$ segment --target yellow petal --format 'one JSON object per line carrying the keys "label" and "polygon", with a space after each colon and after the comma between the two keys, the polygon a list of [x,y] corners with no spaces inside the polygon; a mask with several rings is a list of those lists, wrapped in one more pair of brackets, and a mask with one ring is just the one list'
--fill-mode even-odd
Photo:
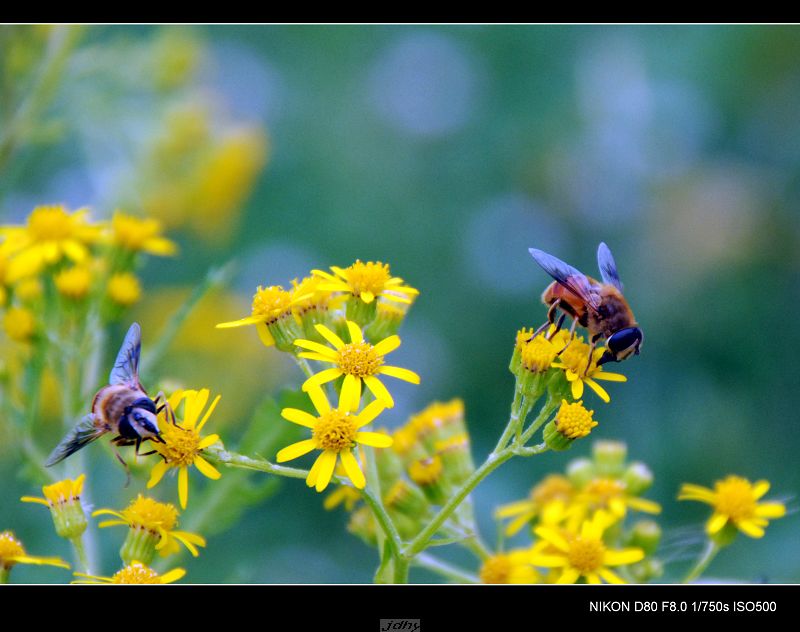
{"label": "yellow petal", "polygon": [[625,584],[626,582],[618,575],[609,569],[605,568],[601,568],[598,572],[601,577],[607,582],[611,584]]}
{"label": "yellow petal", "polygon": [[621,374],[614,373],[602,371],[597,371],[592,374],[592,378],[596,380],[603,380],[617,382],[627,382],[627,377]]}
{"label": "yellow petal", "polygon": [[309,378],[303,383],[302,390],[307,391],[315,386],[319,386],[322,384],[332,381],[342,375],[342,371],[339,368],[335,367],[333,368],[326,369]]}
{"label": "yellow petal", "polygon": [[755,511],[755,516],[762,518],[778,518],[783,517],[786,513],[786,508],[783,504],[775,502],[770,503],[762,503],[757,505]]}
{"label": "yellow petal", "polygon": [[551,527],[543,526],[539,526],[535,528],[536,535],[545,540],[561,551],[568,552],[570,548],[569,544],[559,531]]}
{"label": "yellow petal", "polygon": [[260,323],[256,323],[256,330],[259,337],[263,345],[267,347],[271,347],[275,345],[275,340],[267,325],[263,322],[258,322]]}
{"label": "yellow petal", "polygon": [[172,583],[182,578],[186,573],[185,569],[180,568],[176,568],[171,570],[164,574],[160,576],[160,580],[162,584]]}
{"label": "yellow petal", "polygon": [[366,406],[357,416],[356,428],[361,428],[372,422],[382,411],[386,409],[385,403],[380,400],[376,399]]}
{"label": "yellow petal", "polygon": [[412,371],[403,368],[391,366],[381,366],[378,372],[381,374],[387,375],[415,384],[420,384],[420,377]]}
{"label": "yellow petal", "polygon": [[326,488],[329,483],[336,465],[337,457],[337,453],[325,450],[320,458],[321,462],[318,473],[315,487],[317,492],[321,492]]}
{"label": "yellow petal", "polygon": [[146,486],[148,489],[152,488],[159,483],[163,476],[169,468],[169,465],[164,461],[160,461],[152,468],[150,478]]}
{"label": "yellow petal", "polygon": [[322,463],[325,452],[321,452],[317,458],[312,466],[306,479],[306,483],[308,487],[314,487],[317,479],[319,470]]}
{"label": "yellow petal", "polygon": [[396,335],[392,335],[382,340],[374,346],[374,352],[381,356],[384,356],[390,353],[399,347],[401,343],[400,337]]}
{"label": "yellow petal", "polygon": [[333,345],[335,349],[339,350],[343,348],[345,344],[337,334],[324,325],[320,324],[316,324],[315,329],[327,340]]}
{"label": "yellow petal", "polygon": [[197,448],[201,450],[206,448],[220,441],[220,438],[218,434],[212,434],[205,437],[198,443]]}
{"label": "yellow petal", "polygon": [[196,429],[199,432],[203,427],[215,409],[217,405],[221,398],[221,395],[217,395],[215,399],[214,399],[204,415],[201,421],[197,424]]}
{"label": "yellow petal", "polygon": [[743,520],[738,522],[736,526],[744,533],[749,536],[755,538],[759,538],[764,537],[765,531],[761,526],[757,525],[754,521]]}
{"label": "yellow petal", "polygon": [[313,439],[307,439],[290,445],[279,451],[276,458],[278,463],[282,463],[299,457],[308,453],[316,448],[316,441]]}
{"label": "yellow petal", "polygon": [[305,389],[317,411],[321,416],[327,413],[332,409],[324,391],[320,385],[313,385],[306,389]]}
{"label": "yellow petal", "polygon": [[[610,403],[610,397],[606,390],[598,384],[593,379],[586,377],[583,381],[606,403]],[[574,393],[574,387],[573,390]]]}
{"label": "yellow petal", "polygon": [[580,576],[580,572],[576,569],[572,568],[565,568],[561,576],[557,579],[556,584],[573,584],[577,581]]}
{"label": "yellow petal", "polygon": [[754,499],[757,500],[764,496],[768,492],[770,488],[770,483],[766,480],[760,480],[753,485],[751,493],[752,493]]}
{"label": "yellow petal", "polygon": [[303,410],[291,408],[283,408],[280,415],[285,419],[291,422],[305,427],[312,428],[316,425],[318,418]]}
{"label": "yellow petal", "polygon": [[712,535],[718,532],[724,527],[728,520],[728,516],[723,514],[718,513],[714,513],[709,519],[706,524],[706,532]]}
{"label": "yellow petal", "polygon": [[632,564],[642,560],[645,555],[643,549],[633,548],[626,548],[628,549],[614,550],[606,550],[604,555],[603,564],[605,565],[612,566]]}
{"label": "yellow petal", "polygon": [[318,353],[331,359],[331,361],[335,361],[337,355],[336,351],[327,346],[314,341],[303,339],[297,339],[292,342],[296,346]]}
{"label": "yellow petal", "polygon": [[582,397],[584,388],[583,383],[580,379],[576,379],[571,382],[571,392],[573,399],[578,400]]}
{"label": "yellow petal", "polygon": [[361,431],[355,434],[355,440],[359,443],[374,447],[383,448],[390,447],[394,441],[392,437],[381,433]]}
{"label": "yellow petal", "polygon": [[372,292],[364,291],[360,293],[360,296],[361,300],[368,304],[373,302],[375,300],[375,296]]}
{"label": "yellow petal", "polygon": [[221,477],[221,473],[217,469],[201,456],[197,455],[194,460],[195,467],[206,477],[213,480],[217,480]]}
{"label": "yellow petal", "polygon": [[188,467],[180,467],[178,474],[178,488],[180,505],[184,509],[186,508],[188,500]]}
{"label": "yellow petal", "polygon": [[49,507],[50,505],[48,501],[42,498],[28,496],[24,496],[20,498],[21,502],[37,503]]}
{"label": "yellow petal", "polygon": [[353,321],[347,320],[346,322],[351,341],[351,343],[361,343],[364,341],[363,334],[360,327]]}
{"label": "yellow petal", "polygon": [[374,376],[365,376],[363,379],[369,389],[377,399],[383,401],[387,408],[391,408],[395,405],[392,396],[380,380]]}
{"label": "yellow petal", "polygon": [[340,453],[341,459],[346,473],[356,488],[361,489],[365,487],[366,483],[364,475],[356,459],[348,449]]}
{"label": "yellow petal", "polygon": [[346,374],[344,379],[340,395],[338,410],[342,412],[356,411],[360,405],[361,395],[361,380],[350,374]]}
{"label": "yellow petal", "polygon": [[216,325],[216,328],[231,328],[238,327],[260,323],[264,323],[264,318],[261,316],[250,316],[238,320],[220,323]]}

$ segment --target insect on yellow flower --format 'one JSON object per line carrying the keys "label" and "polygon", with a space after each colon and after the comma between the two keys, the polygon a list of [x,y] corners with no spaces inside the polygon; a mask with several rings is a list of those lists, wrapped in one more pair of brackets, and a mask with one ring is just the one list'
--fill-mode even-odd
{"label": "insect on yellow flower", "polygon": [[342,398],[350,403],[353,411],[357,408],[361,398],[362,381],[376,398],[384,403],[387,408],[394,407],[394,400],[389,392],[377,376],[384,375],[394,377],[417,385],[421,380],[416,373],[404,368],[384,365],[386,355],[398,348],[401,343],[399,336],[393,335],[373,345],[365,340],[360,327],[352,321],[346,321],[350,337],[350,343],[346,343],[335,333],[323,325],[316,325],[316,330],[331,344],[332,348],[311,340],[297,339],[294,344],[309,351],[300,353],[298,357],[334,364],[333,368],[326,369],[307,379],[302,386],[304,391],[309,391],[312,387],[324,384],[344,375],[344,381],[342,387]]}
{"label": "insect on yellow flower", "polygon": [[170,503],[162,503],[139,494],[128,506],[120,512],[109,509],[100,509],[92,513],[93,516],[110,515],[118,519],[102,521],[98,526],[102,528],[120,525],[126,525],[130,527],[129,539],[133,545],[139,544],[138,540],[146,540],[145,545],[152,543],[153,549],[163,557],[176,553],[180,550],[179,544],[183,544],[195,558],[199,555],[198,547],[206,547],[206,542],[204,538],[196,534],[175,529],[178,523],[178,509]]}
{"label": "insect on yellow flower", "polygon": [[202,438],[200,432],[217,406],[221,396],[217,395],[200,420],[200,416],[208,401],[210,393],[208,389],[195,390],[177,391],[169,399],[169,406],[174,412],[180,403],[184,403],[183,422],[174,424],[166,419],[166,410],[161,412],[159,418],[159,426],[164,443],[157,443],[153,446],[163,459],[153,467],[147,486],[148,490],[157,485],[168,470],[172,468],[178,468],[178,486],[180,505],[185,510],[188,499],[188,469],[193,465],[204,475],[213,480],[219,479],[221,475],[217,469],[202,457],[202,451],[220,440],[216,433]]}
{"label": "insect on yellow flower", "polygon": [[76,572],[75,576],[86,578],[86,579],[73,581],[74,584],[166,584],[172,583],[182,578],[187,572],[181,568],[175,568],[161,575],[151,568],[139,561],[134,561],[110,577],[90,575]]}
{"label": "insect on yellow flower", "polygon": [[678,500],[696,500],[710,505],[714,508],[714,512],[706,524],[706,531],[710,536],[719,533],[726,525],[730,524],[740,531],[752,538],[762,538],[769,520],[782,517],[786,514],[785,504],[778,502],[757,502],[769,491],[770,483],[764,479],[753,483],[742,477],[731,475],[724,479],[716,481],[713,490],[702,486],[687,483],[681,487]]}
{"label": "insect on yellow flower", "polygon": [[610,403],[610,397],[606,390],[598,384],[596,380],[601,380],[617,382],[627,382],[627,377],[621,374],[604,371],[602,366],[597,365],[605,350],[604,348],[595,349],[589,363],[589,354],[590,346],[584,342],[580,336],[572,339],[560,355],[558,360],[552,363],[553,367],[564,370],[566,379],[570,385],[573,399],[578,400],[582,398],[585,385],[589,386],[605,403]]}
{"label": "insect on yellow flower", "polygon": [[584,521],[578,533],[573,533],[550,526],[540,525],[534,531],[547,547],[536,547],[530,558],[532,565],[549,568],[562,568],[562,573],[555,582],[559,584],[573,584],[582,576],[591,584],[598,584],[603,582],[619,584],[625,583],[623,579],[608,567],[632,564],[642,560],[645,552],[638,548],[629,548],[618,550],[609,549],[603,540],[604,532],[612,522],[606,514],[599,512],[590,520]]}
{"label": "insect on yellow flower", "polygon": [[343,390],[340,395],[338,408],[332,408],[321,386],[313,385],[306,391],[318,413],[317,417],[300,409],[284,408],[280,413],[287,421],[312,429],[312,438],[295,443],[279,451],[276,460],[281,463],[300,457],[316,449],[322,451],[314,463],[306,479],[306,484],[320,492],[326,488],[332,477],[336,463],[340,460],[346,474],[356,488],[363,489],[366,484],[365,477],[352,450],[358,443],[383,449],[392,445],[392,437],[381,433],[360,430],[375,419],[386,408],[382,400],[375,400],[369,404],[358,414],[352,413],[352,405]]}

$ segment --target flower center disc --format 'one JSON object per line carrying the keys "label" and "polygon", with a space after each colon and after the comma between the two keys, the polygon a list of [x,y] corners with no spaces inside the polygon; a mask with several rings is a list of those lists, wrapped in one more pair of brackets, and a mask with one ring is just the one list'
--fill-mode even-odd
{"label": "flower center disc", "polygon": [[0,533],[0,568],[9,567],[14,564],[11,562],[5,562],[8,558],[21,556],[25,555],[25,551],[20,542],[9,532]]}
{"label": "flower center disc", "polygon": [[291,310],[291,295],[280,286],[272,286],[265,288],[259,286],[252,302],[252,315],[255,316],[263,317],[268,324]]}
{"label": "flower center disc", "polygon": [[159,451],[171,465],[188,467],[193,464],[196,456],[199,451],[198,447],[200,440],[199,435],[192,429],[176,428],[169,423],[161,434],[165,443],[158,446]]}
{"label": "flower center disc", "polygon": [[113,577],[113,583],[122,584],[155,584],[160,583],[158,573],[150,568],[140,563],[135,563],[117,572]]}
{"label": "flower center disc", "polygon": [[488,584],[506,584],[511,571],[511,564],[506,555],[498,555],[487,559],[480,571],[480,578],[483,583]]}
{"label": "flower center disc", "polygon": [[386,283],[390,279],[389,268],[388,264],[383,264],[379,262],[357,262],[345,270],[346,277],[354,295],[358,296],[363,292],[370,292],[376,295],[381,293]]}
{"label": "flower center disc", "polygon": [[371,344],[364,342],[359,343],[351,343],[346,345],[339,350],[337,356],[337,363],[340,369],[346,374],[352,375],[356,377],[364,377],[374,375],[383,363],[383,357],[377,354]]}
{"label": "flower center disc", "polygon": [[60,207],[46,207],[33,210],[28,220],[28,229],[37,241],[59,240],[68,238],[72,234],[72,229],[69,215]]}
{"label": "flower center disc", "polygon": [[735,521],[752,517],[756,504],[753,498],[752,492],[750,484],[746,481],[734,478],[730,478],[717,484],[717,497],[716,508],[718,512],[728,516]]}
{"label": "flower center disc", "polygon": [[354,419],[351,415],[332,409],[320,418],[313,430],[313,436],[319,448],[339,453],[353,446],[357,430]]}
{"label": "flower center disc", "polygon": [[602,566],[605,550],[605,548],[601,541],[593,539],[583,539],[579,537],[571,542],[568,558],[570,565],[581,572],[582,574],[594,572]]}

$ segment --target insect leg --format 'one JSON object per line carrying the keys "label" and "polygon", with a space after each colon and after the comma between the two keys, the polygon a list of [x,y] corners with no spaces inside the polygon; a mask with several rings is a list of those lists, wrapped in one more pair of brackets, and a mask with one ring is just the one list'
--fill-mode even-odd
{"label": "insect leg", "polygon": [[556,317],[555,315],[557,308],[561,301],[558,297],[550,306],[547,313],[547,321],[540,326],[526,342],[529,342],[544,331],[548,326],[555,323]]}
{"label": "insect leg", "polygon": [[114,451],[115,455],[118,460],[123,466],[125,470],[126,476],[126,482],[124,487],[126,488],[129,486],[131,478],[130,469],[128,465],[123,458],[115,446]]}
{"label": "insect leg", "polygon": [[593,336],[590,341],[590,346],[588,354],[586,369],[583,375],[587,375],[590,368],[594,351],[596,347],[597,343],[603,335],[602,333],[598,333]]}
{"label": "insect leg", "polygon": [[555,324],[555,328],[552,333],[551,333],[546,337],[551,340],[553,336],[560,331],[566,317],[566,313],[562,313],[558,320]]}
{"label": "insect leg", "polygon": [[575,332],[578,322],[578,318],[573,318],[572,324],[569,331],[570,335],[567,343],[556,355],[559,356],[568,348],[575,336]]}

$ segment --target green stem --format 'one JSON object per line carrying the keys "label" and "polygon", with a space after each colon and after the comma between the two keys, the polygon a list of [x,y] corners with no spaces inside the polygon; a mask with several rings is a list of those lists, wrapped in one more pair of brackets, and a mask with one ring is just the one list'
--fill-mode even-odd
{"label": "green stem", "polygon": [[82,536],[78,536],[70,539],[74,549],[76,559],[86,574],[91,574],[90,565],[84,544]]}
{"label": "green stem", "polygon": [[557,401],[551,396],[549,394],[547,400],[534,421],[530,425],[522,434],[519,443],[522,447],[550,417],[550,416],[558,406]]}
{"label": "green stem", "polygon": [[295,355],[292,355],[297,364],[302,371],[307,377],[310,377],[314,374],[308,362],[305,358],[301,358]]}
{"label": "green stem", "polygon": [[410,561],[399,554],[394,556],[393,560],[394,564],[393,583],[396,584],[407,584],[408,580],[410,565]]}
{"label": "green stem", "polygon": [[706,569],[722,548],[717,543],[709,539],[700,557],[691,571],[687,574],[682,583],[686,584],[690,583],[699,577]]}
{"label": "green stem", "polygon": [[441,576],[461,584],[476,584],[481,582],[478,577],[456,566],[441,560],[427,553],[421,553],[414,559],[414,564],[431,571]]}
{"label": "green stem", "polygon": [[504,449],[515,432],[519,422],[520,410],[523,398],[522,390],[518,382],[515,386],[515,393],[511,408],[510,418],[494,449],[493,453],[497,453]]}
{"label": "green stem", "polygon": [[497,452],[493,452],[487,459],[462,485],[448,500],[425,528],[411,541],[403,552],[406,558],[412,558],[423,550],[429,541],[476,486],[494,470],[514,456],[514,452],[508,448]]}
{"label": "green stem", "polygon": [[0,584],[9,584],[10,569],[0,566]]}

